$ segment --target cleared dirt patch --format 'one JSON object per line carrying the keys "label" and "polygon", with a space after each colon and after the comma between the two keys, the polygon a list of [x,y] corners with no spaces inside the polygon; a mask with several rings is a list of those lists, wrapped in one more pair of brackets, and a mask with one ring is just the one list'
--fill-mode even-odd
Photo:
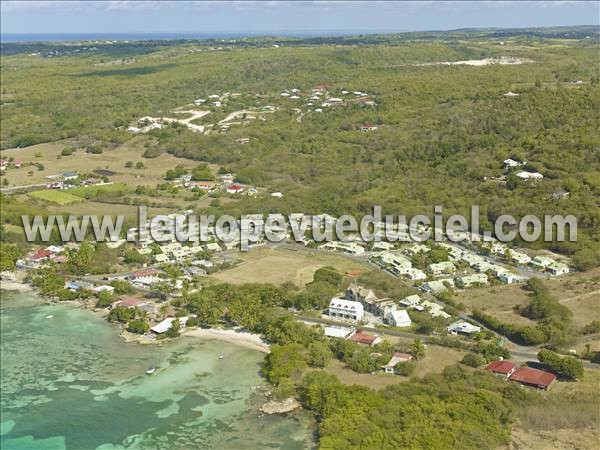
{"label": "cleared dirt patch", "polygon": [[[68,171],[74,171],[91,173],[97,170],[108,170],[117,173],[109,179],[116,183],[122,182],[132,186],[141,185],[153,186],[164,181],[165,171],[179,165],[189,168],[195,167],[198,163],[187,159],[177,158],[169,154],[162,154],[156,158],[148,159],[142,157],[144,149],[139,139],[133,138],[117,148],[105,151],[101,154],[93,154],[87,153],[83,150],[77,150],[70,156],[63,156],[57,159],[63,148],[70,145],[66,143],[50,143],[40,144],[20,149],[3,150],[0,154],[3,159],[10,157],[20,160],[24,163],[40,163],[44,166],[44,170],[39,170],[34,166],[23,166],[19,168],[9,168],[4,176],[9,182],[11,186],[28,185],[49,182],[47,176],[55,175]],[[141,161],[144,165],[144,169],[136,169],[135,164]],[[125,164],[130,160],[134,166],[126,169]]]}
{"label": "cleared dirt patch", "polygon": [[339,256],[319,253],[302,252],[282,249],[257,248],[239,255],[242,263],[234,268],[213,275],[212,278],[225,282],[236,284],[263,282],[279,285],[287,281],[291,281],[298,286],[303,286],[312,281],[314,272],[318,269],[325,266],[332,266],[343,272],[350,271],[371,271],[368,267]]}

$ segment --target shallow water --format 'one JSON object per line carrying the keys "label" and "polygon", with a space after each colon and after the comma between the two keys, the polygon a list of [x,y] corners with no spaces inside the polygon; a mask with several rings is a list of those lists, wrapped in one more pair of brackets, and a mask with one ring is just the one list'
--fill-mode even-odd
{"label": "shallow water", "polygon": [[[33,293],[2,292],[0,306],[1,344],[1,449],[7,449],[178,449],[211,448],[220,449],[271,448],[299,449],[312,447],[314,424],[307,413],[301,412],[285,416],[260,416],[258,409],[265,396],[252,387],[266,384],[258,374],[261,353],[223,342],[188,338],[160,346],[123,343],[118,336],[118,329],[94,313],[68,305],[46,305]],[[152,376],[143,373],[151,364],[158,368]],[[217,358],[223,352],[224,359]]]}

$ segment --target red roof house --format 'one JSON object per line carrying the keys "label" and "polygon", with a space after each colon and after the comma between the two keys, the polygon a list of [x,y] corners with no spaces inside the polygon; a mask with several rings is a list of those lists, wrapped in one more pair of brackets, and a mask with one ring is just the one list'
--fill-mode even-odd
{"label": "red roof house", "polygon": [[137,271],[131,274],[131,279],[134,280],[142,278],[147,278],[157,276],[160,272],[156,269],[147,269],[143,270]]}
{"label": "red roof house", "polygon": [[33,261],[38,262],[51,258],[54,254],[50,250],[44,249],[39,249],[29,258]]}
{"label": "red roof house", "polygon": [[548,390],[551,384],[556,380],[556,376],[554,374],[538,369],[527,367],[523,367],[516,370],[510,377],[510,381],[515,381],[528,386],[534,387],[538,389]]}
{"label": "red roof house", "polygon": [[486,369],[497,375],[503,376],[507,378],[511,376],[515,372],[516,368],[515,364],[509,361],[503,360],[494,361],[487,366]]}
{"label": "red roof house", "polygon": [[374,345],[380,342],[382,340],[377,336],[368,334],[361,331],[359,331],[350,337],[350,340],[357,343],[365,345]]}
{"label": "red roof house", "polygon": [[227,187],[227,192],[232,193],[238,193],[242,191],[243,191],[244,187],[238,184],[233,184]]}
{"label": "red roof house", "polygon": [[132,297],[124,297],[119,300],[115,302],[111,305],[113,309],[114,308],[119,306],[130,309],[134,308],[140,304],[141,302],[140,300]]}

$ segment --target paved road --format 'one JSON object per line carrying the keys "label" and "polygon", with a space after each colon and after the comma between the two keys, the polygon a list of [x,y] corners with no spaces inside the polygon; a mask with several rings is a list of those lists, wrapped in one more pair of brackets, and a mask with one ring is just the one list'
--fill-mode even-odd
{"label": "paved road", "polygon": [[[404,331],[366,326],[362,326],[358,327],[363,330],[385,335],[395,336],[413,339],[419,338],[426,343],[431,341],[431,336],[427,336]],[[517,362],[522,363],[533,361],[538,362],[537,355],[539,349],[534,347],[527,347],[517,346],[515,349],[507,348],[511,354],[511,359]],[[317,324],[332,325],[354,327],[354,324],[330,320],[322,318],[318,318],[299,315],[297,317],[301,321]],[[582,359],[582,363],[585,368],[600,370],[600,364],[593,363]]]}
{"label": "paved road", "polygon": [[41,188],[45,188],[47,184],[36,184],[32,185],[18,186],[0,188],[0,193],[2,193],[8,195],[36,190]]}

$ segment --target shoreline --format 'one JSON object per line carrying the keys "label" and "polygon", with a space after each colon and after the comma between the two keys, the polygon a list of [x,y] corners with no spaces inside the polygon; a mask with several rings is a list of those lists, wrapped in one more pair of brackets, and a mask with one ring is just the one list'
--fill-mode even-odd
{"label": "shoreline", "polygon": [[[181,337],[191,337],[218,340],[263,353],[270,353],[270,345],[264,342],[260,335],[251,333],[246,331],[238,331],[234,329],[210,328],[194,328],[185,330],[181,333]],[[0,280],[0,289],[4,291],[16,291],[20,293],[34,293],[40,295],[32,285],[15,280]],[[143,336],[130,334],[123,329],[119,334],[124,343],[135,342],[139,344],[161,344],[161,341],[153,341],[146,339]],[[92,307],[85,301],[76,300],[60,302],[62,304],[67,304],[74,307],[85,309],[95,314],[103,314],[103,312]],[[18,272],[22,279],[25,274]]]}
{"label": "shoreline", "polygon": [[270,346],[263,341],[259,335],[244,331],[237,331],[233,329],[207,328],[198,328],[187,330],[181,333],[181,337],[196,337],[224,341],[236,345],[264,353],[270,353]]}

